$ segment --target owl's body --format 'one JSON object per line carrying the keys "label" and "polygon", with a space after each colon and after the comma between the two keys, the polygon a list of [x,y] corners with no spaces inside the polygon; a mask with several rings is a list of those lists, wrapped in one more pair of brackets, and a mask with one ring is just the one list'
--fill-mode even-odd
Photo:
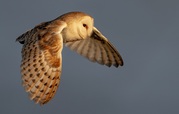
{"label": "owl's body", "polygon": [[32,99],[37,103],[44,104],[51,100],[55,94],[59,85],[62,66],[62,54],[63,44],[64,44],[71,49],[83,56],[94,62],[97,62],[101,64],[109,66],[113,65],[116,67],[123,65],[123,61],[120,55],[116,49],[109,42],[93,25],[93,18],[85,13],[79,12],[71,12],[61,16],[54,20],[47,22],[42,23],[34,28],[21,35],[16,40],[23,44],[22,53],[22,58],[21,67],[22,81],[23,85],[29,94],[31,99]]}

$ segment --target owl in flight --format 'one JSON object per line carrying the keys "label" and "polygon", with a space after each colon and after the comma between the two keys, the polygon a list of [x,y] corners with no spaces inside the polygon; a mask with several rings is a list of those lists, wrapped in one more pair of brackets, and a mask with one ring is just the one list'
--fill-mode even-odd
{"label": "owl in flight", "polygon": [[16,40],[22,44],[23,44],[22,51],[21,71],[22,77],[22,83],[25,89],[29,94],[30,98],[36,102],[42,105],[50,101],[54,96],[56,92],[60,82],[60,78],[62,66],[62,55],[63,43],[72,50],[76,51],[79,54],[87,58],[92,62],[96,62],[103,65],[112,66],[118,67],[123,65],[123,61],[120,55],[113,45],[109,42],[107,38],[101,34],[99,30],[94,27],[94,19],[90,16],[82,12],[70,12],[60,16],[52,21],[44,22],[36,26],[32,29],[19,36]]}

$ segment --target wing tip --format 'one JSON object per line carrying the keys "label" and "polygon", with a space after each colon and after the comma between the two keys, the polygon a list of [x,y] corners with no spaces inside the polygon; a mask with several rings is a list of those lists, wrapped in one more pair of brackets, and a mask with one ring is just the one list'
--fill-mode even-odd
{"label": "wing tip", "polygon": [[121,61],[118,63],[112,65],[115,66],[117,69],[120,65],[122,67],[124,65],[123,61]]}

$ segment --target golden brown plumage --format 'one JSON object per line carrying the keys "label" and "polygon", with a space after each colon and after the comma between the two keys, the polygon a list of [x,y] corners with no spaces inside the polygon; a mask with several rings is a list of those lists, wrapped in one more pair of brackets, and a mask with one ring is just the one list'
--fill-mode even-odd
{"label": "golden brown plumage", "polygon": [[29,94],[31,99],[32,99],[37,103],[44,104],[51,100],[55,94],[59,85],[61,72],[62,62],[62,55],[63,43],[71,49],[83,56],[94,62],[97,62],[101,64],[109,66],[113,65],[116,67],[123,65],[123,61],[119,53],[114,47],[93,25],[93,18],[85,13],[79,12],[71,12],[61,16],[54,20],[47,22],[42,23],[34,28],[21,35],[16,40],[23,44],[22,53],[22,58],[21,67],[22,81],[23,85]]}

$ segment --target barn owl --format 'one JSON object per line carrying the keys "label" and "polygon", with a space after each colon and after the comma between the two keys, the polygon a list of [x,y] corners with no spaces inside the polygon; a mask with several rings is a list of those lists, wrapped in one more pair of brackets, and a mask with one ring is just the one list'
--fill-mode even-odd
{"label": "barn owl", "polygon": [[22,51],[21,71],[22,77],[22,84],[27,92],[28,92],[31,99],[38,103],[42,105],[50,101],[54,96],[56,92],[60,82],[60,77],[62,70],[62,54],[63,44],[70,48],[70,49],[75,51],[79,54],[85,57],[91,61],[96,62],[103,65],[109,66],[113,66],[117,67],[123,65],[123,61],[120,55],[113,45],[109,42],[107,38],[101,34],[101,33],[98,29],[94,27],[94,19],[90,16],[82,12],[70,12],[60,16],[52,21],[44,22],[36,26],[32,29],[19,36],[16,40],[22,44],[23,44]]}

